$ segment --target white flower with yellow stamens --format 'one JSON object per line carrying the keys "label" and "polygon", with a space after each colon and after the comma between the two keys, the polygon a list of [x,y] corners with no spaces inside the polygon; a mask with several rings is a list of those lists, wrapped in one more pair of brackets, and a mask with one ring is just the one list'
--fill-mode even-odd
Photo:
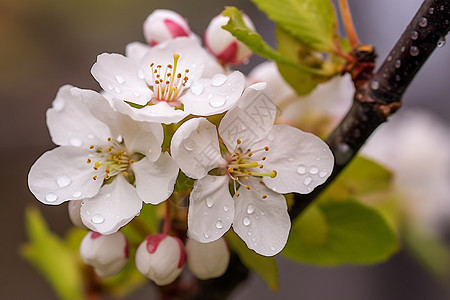
{"label": "white flower with yellow stamens", "polygon": [[[333,168],[334,158],[328,146],[316,136],[286,125],[273,125],[276,113],[276,108],[273,102],[271,89],[264,83],[257,83],[247,88],[239,101],[237,106],[225,114],[218,128],[220,140],[225,146],[220,150],[216,127],[204,118],[197,118],[186,121],[175,133],[171,143],[171,154],[181,169],[187,176],[196,179],[190,198],[188,218],[188,236],[201,242],[210,242],[218,239],[233,225],[234,230],[246,243],[248,247],[263,255],[272,256],[281,251],[286,243],[290,228],[290,220],[285,199],[282,194],[293,192],[307,194],[327,179]],[[230,193],[230,183],[234,192],[234,197]]]}
{"label": "white flower with yellow stamens", "polygon": [[109,54],[105,53],[98,56],[97,61],[93,66],[91,72],[103,89],[108,93],[115,108],[119,111],[128,115],[135,120],[142,121],[158,122],[168,124],[178,122],[190,114],[201,116],[207,116],[222,113],[233,107],[243,91],[245,79],[242,73],[236,71],[228,75],[223,74],[225,70],[217,63],[212,61],[209,53],[195,40],[188,38],[181,37],[161,43],[149,49],[140,61],[117,54]]}
{"label": "white flower with yellow stamens", "polygon": [[47,123],[53,142],[60,146],[43,154],[31,168],[28,179],[30,189],[37,199],[46,204],[57,205],[69,200],[83,201],[80,211],[82,221],[91,230],[104,234],[114,233],[137,215],[142,207],[142,200],[146,203],[157,204],[165,200],[171,195],[178,172],[178,168],[168,153],[161,153],[161,146],[163,139],[163,130],[160,124],[134,121],[127,116],[112,110],[106,99],[94,91],[82,90],[65,85],[60,90],[47,113]]}

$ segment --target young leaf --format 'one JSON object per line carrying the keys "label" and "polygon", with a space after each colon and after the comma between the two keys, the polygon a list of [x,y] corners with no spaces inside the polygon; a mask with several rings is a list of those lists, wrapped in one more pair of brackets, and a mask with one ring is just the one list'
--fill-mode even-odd
{"label": "young leaf", "polygon": [[318,51],[322,51],[329,52],[335,49],[335,40],[337,35],[336,30],[337,23],[334,8],[330,0],[252,0],[261,10],[265,12],[270,19],[293,36],[299,39],[306,45]]}
{"label": "young leaf", "polygon": [[282,253],[291,259],[301,262],[325,265],[352,264],[365,264],[381,262],[390,257],[398,248],[396,236],[384,219],[376,210],[354,201],[349,200],[345,202],[320,202],[311,206],[297,219],[293,223],[288,243]]}
{"label": "young leaf", "polygon": [[249,269],[254,271],[263,279],[270,289],[274,291],[278,290],[279,283],[277,263],[274,257],[268,257],[262,256],[249,249],[241,239],[231,230],[229,230],[225,237],[226,237],[229,247],[237,254],[244,265]]}
{"label": "young leaf", "polygon": [[59,297],[66,300],[79,300],[84,299],[81,270],[77,264],[78,260],[74,253],[64,242],[64,241],[54,234],[48,229],[45,221],[38,210],[34,208],[28,208],[25,214],[27,234],[30,241],[21,248],[21,252],[22,256],[34,265],[45,277],[52,286]]}

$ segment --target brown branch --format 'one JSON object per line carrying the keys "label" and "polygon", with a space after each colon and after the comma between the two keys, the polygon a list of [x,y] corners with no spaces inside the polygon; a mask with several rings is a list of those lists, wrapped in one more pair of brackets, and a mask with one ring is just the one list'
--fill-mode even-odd
{"label": "brown branch", "polygon": [[426,0],[422,5],[379,69],[370,80],[357,89],[354,98],[352,107],[344,118],[326,141],[335,155],[335,166],[331,175],[325,183],[315,189],[312,193],[305,195],[295,194],[295,202],[289,213],[292,219],[299,215],[334,179],[348,164],[373,131],[401,106],[401,98],[418,71],[428,58],[441,40],[448,32],[450,28],[450,0]]}

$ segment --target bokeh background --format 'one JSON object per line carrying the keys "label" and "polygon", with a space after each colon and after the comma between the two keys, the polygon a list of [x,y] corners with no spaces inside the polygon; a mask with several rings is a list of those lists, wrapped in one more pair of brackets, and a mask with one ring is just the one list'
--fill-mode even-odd
{"label": "bokeh background", "polygon": [[[0,153],[1,161],[0,184],[2,195],[0,202],[2,239],[0,246],[0,299],[57,299],[48,284],[29,263],[21,259],[18,253],[19,246],[26,241],[23,219],[25,206],[35,203],[44,214],[52,229],[62,235],[70,225],[66,205],[47,207],[38,203],[28,191],[26,180],[28,170],[32,164],[44,151],[53,148],[45,123],[45,113],[60,86],[67,83],[84,88],[98,89],[98,85],[90,75],[89,71],[98,54],[105,52],[124,52],[125,45],[132,41],[143,41],[142,22],[151,11],[157,8],[166,8],[176,10],[187,18],[193,31],[201,35],[212,17],[221,12],[225,5],[234,5],[245,11],[253,20],[257,29],[270,44],[275,45],[272,23],[249,1],[196,0],[192,1],[118,0],[83,0],[71,1],[49,0],[0,0]],[[278,293],[270,292],[258,277],[252,276],[233,293],[231,299],[450,299],[449,283],[441,282],[431,276],[405,251],[401,251],[389,261],[375,266],[346,266],[334,268],[322,268],[296,264],[281,258],[279,262],[281,285]],[[381,61],[423,1],[415,0],[349,0],[357,30],[361,41],[375,45]],[[450,46],[446,45],[435,52],[418,75],[404,97],[404,106],[432,111],[437,117],[450,122]],[[153,293],[151,285],[131,295],[128,299],[152,298]],[[247,72],[262,59],[255,57],[242,69]]]}

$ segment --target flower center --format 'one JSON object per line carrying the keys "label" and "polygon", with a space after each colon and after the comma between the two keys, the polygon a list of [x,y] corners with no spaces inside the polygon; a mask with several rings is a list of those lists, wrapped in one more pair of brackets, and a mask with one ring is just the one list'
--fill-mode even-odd
{"label": "flower center", "polygon": [[[267,156],[262,156],[261,153],[269,150],[269,146],[265,146],[264,148],[253,151],[253,152],[249,150],[243,151],[238,146],[243,142],[239,139],[237,139],[237,146],[233,154],[231,154],[228,160],[227,171],[229,175],[234,182],[235,194],[238,198],[240,194],[236,192],[237,188],[237,184],[245,186],[249,190],[251,189],[250,185],[243,182],[242,180],[247,180],[250,176],[262,178],[266,176],[272,178],[276,177],[277,173],[274,169],[270,172],[258,172],[265,166],[261,163],[267,159]],[[266,198],[268,196],[263,194],[262,198]],[[264,184],[262,180],[259,180],[260,184]]]}
{"label": "flower center", "polygon": [[[126,176],[129,175],[127,171],[129,167],[135,160],[131,158],[131,156],[126,150],[123,144],[119,141],[108,138],[107,140],[109,143],[106,148],[102,147],[96,147],[93,145],[89,146],[91,150],[95,151],[92,157],[87,159],[87,163],[94,163],[93,170],[97,170],[103,166],[105,166],[104,173],[104,180],[108,180],[108,179],[121,173]],[[97,180],[97,175],[93,176],[93,180]]]}
{"label": "flower center", "polygon": [[177,74],[178,62],[180,55],[175,53],[173,56],[174,61],[173,65],[169,64],[164,68],[160,65],[155,65],[155,63],[151,63],[150,66],[152,70],[152,75],[153,83],[150,85],[154,93],[154,97],[152,100],[162,101],[169,102],[177,102],[177,100],[183,92],[189,79],[187,75],[189,73],[189,69],[185,69],[183,74],[179,72]]}

